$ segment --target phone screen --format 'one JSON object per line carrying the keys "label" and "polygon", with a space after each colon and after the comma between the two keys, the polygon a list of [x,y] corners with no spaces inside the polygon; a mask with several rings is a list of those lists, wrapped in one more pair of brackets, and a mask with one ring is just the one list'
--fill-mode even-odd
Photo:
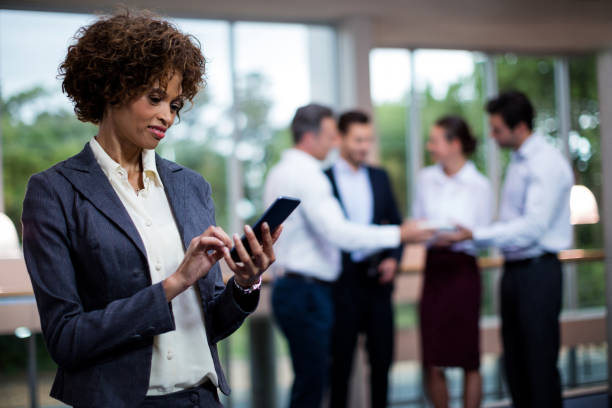
{"label": "phone screen", "polygon": [[[262,236],[261,228],[263,223],[267,222],[272,233],[276,230],[297,207],[300,203],[299,199],[291,197],[282,196],[277,198],[274,202],[264,213],[252,228],[258,241],[261,242]],[[241,240],[248,253],[251,254],[251,249],[246,236],[243,235]],[[235,248],[232,248],[230,255],[235,262],[239,262],[240,259]]]}

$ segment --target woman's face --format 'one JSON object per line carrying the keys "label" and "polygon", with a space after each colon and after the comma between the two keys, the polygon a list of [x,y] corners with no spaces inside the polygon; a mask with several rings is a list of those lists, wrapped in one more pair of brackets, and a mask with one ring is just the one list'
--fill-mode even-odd
{"label": "woman's face", "polygon": [[183,104],[181,93],[182,74],[174,73],[168,82],[166,88],[162,89],[158,82],[140,96],[125,104],[110,108],[108,118],[111,122],[114,134],[119,138],[121,143],[128,143],[142,149],[155,149],[160,141],[164,138],[166,132],[172,125],[177,114]]}
{"label": "woman's face", "polygon": [[462,154],[460,141],[456,139],[449,141],[446,136],[446,130],[439,126],[434,125],[430,131],[429,137],[426,148],[434,162],[442,164],[445,164],[448,160],[453,159]]}

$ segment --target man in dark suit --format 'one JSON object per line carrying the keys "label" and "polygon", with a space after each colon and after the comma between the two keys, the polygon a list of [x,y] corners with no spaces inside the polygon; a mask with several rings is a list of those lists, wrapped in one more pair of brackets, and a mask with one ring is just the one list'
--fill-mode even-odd
{"label": "man in dark suit", "polygon": [[[394,336],[392,298],[393,280],[402,252],[402,246],[394,249],[379,251],[356,251],[342,253],[342,272],[333,290],[335,320],[332,339],[331,408],[343,408],[347,406],[349,381],[357,338],[360,333],[366,333],[370,368],[371,407],[387,407],[388,375],[393,358]],[[336,164],[326,171],[334,192],[349,220],[364,224],[400,224],[402,220],[396,204],[387,173],[382,169],[366,165],[366,160],[371,150],[374,138],[373,128],[367,115],[359,111],[349,111],[340,116],[338,126],[341,134],[340,157]]]}

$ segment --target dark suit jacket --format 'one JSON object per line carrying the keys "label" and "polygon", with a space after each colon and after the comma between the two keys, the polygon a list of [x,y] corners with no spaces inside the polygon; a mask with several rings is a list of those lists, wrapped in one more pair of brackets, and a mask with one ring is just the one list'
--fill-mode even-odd
{"label": "dark suit jacket", "polygon": [[[143,400],[148,388],[152,355],[153,336],[175,329],[173,314],[160,282],[152,285],[144,244],[128,213],[86,143],[83,152],[30,178],[23,207],[23,244],[24,254],[36,297],[43,335],[50,353],[59,366],[50,395],[70,405],[88,407],[135,407]],[[200,292],[209,344],[201,347],[210,347],[221,390],[228,395],[230,390],[219,361],[216,343],[236,330],[257,304],[259,295],[240,295],[232,283],[224,285],[219,267],[215,265],[197,284]],[[185,248],[193,238],[215,223],[210,185],[197,173],[157,156],[157,166]]]}
{"label": "dark suit jacket", "polygon": [[[373,215],[371,223],[376,225],[395,224],[401,224],[402,218],[398,209],[388,176],[385,170],[375,167],[367,166],[368,173],[372,189],[373,201]],[[383,260],[390,257],[394,257],[399,262],[401,258],[403,250],[403,244],[397,248],[384,250],[370,256],[367,261],[377,265]],[[331,183],[333,192],[344,210],[344,205],[338,189],[332,168],[328,168],[325,172]],[[350,257],[350,253],[342,252],[342,256],[343,272],[351,267],[352,261]]]}

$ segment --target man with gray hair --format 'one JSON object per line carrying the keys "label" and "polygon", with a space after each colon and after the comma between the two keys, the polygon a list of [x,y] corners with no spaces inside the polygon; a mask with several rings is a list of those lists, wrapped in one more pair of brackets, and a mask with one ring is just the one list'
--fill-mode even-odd
{"label": "man with gray hair", "polygon": [[431,238],[433,232],[419,229],[414,222],[406,222],[401,225],[376,226],[353,223],[347,220],[337,200],[333,194],[331,185],[320,165],[337,141],[337,127],[331,109],[317,104],[311,104],[298,109],[291,124],[294,147],[284,152],[279,163],[272,168],[266,181],[264,199],[269,206],[278,196],[284,195],[299,198],[302,205],[285,221],[283,234],[276,245],[277,263],[284,271],[284,275],[275,281],[272,296],[272,307],[277,322],[288,341],[295,376],[291,394],[290,408],[304,407],[319,408],[328,377],[333,309],[331,285],[339,276],[341,268],[341,250],[347,251],[395,248],[403,242],[419,242]]}

